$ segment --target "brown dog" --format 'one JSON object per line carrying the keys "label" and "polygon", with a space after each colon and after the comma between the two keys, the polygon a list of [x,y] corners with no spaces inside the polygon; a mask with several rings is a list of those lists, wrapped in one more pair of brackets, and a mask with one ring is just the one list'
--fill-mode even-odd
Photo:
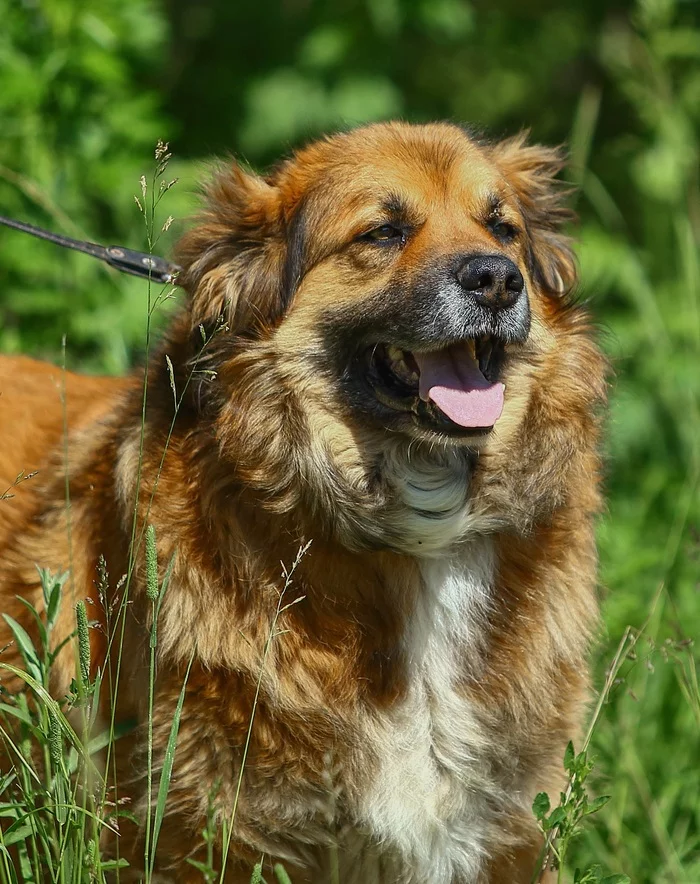
{"label": "brown dog", "polygon": [[[4,608],[30,627],[15,594],[40,602],[35,563],[62,571],[72,562],[73,591],[94,600],[98,557],[105,555],[113,588],[129,568],[133,516],[156,527],[161,568],[175,555],[174,571],[160,611],[154,729],[156,759],[160,764],[187,663],[192,658],[173,778],[155,868],[177,883],[202,880],[186,858],[201,858],[201,832],[211,794],[219,820],[230,820],[256,688],[259,692],[233,829],[227,881],[245,882],[260,855],[284,862],[295,884],[326,881],[335,854],[342,884],[453,884],[529,882],[541,843],[530,807],[537,791],[560,792],[565,743],[577,733],[587,693],[586,645],[596,618],[594,516],[599,507],[597,439],[605,369],[583,309],[566,298],[575,281],[574,259],[560,226],[567,218],[554,177],[560,166],[559,153],[515,139],[496,144],[477,141],[455,126],[396,124],[375,125],[310,144],[263,179],[234,166],[221,172],[209,189],[206,214],[180,245],[187,302],[148,368],[147,407],[142,441],[142,376],[124,380],[66,377],[70,510],[66,505],[59,370],[26,360],[0,360],[1,480],[9,483],[21,469],[41,471],[0,506],[0,585]],[[149,616],[141,548],[130,585],[118,713],[145,721]],[[120,748],[120,790],[143,813],[145,784],[139,732]],[[134,831],[120,845],[135,869],[143,862],[141,834]],[[311,541],[281,602],[280,561],[288,564]],[[63,654],[55,695],[65,695],[74,665],[70,652]],[[55,639],[72,630],[72,610],[65,604]],[[94,658],[105,653],[95,629]]]}

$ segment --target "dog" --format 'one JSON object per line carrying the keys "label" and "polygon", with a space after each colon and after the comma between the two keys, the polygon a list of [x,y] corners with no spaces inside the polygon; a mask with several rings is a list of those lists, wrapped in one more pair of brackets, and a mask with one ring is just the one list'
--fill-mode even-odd
{"label": "dog", "polygon": [[[449,123],[414,125],[396,122],[369,125],[310,143],[262,177],[234,163],[218,169],[207,188],[205,210],[177,248],[186,300],[143,371],[124,379],[81,377],[26,358],[0,359],[0,478],[9,484],[21,470],[39,472],[0,504],[0,585],[3,609],[32,630],[20,595],[42,608],[36,565],[71,573],[69,588],[102,626],[91,630],[93,669],[106,664],[109,610],[125,611],[116,720],[136,719],[138,728],[116,744],[119,790],[142,825],[121,824],[120,850],[136,876],[142,867],[149,638],[152,613],[141,541],[147,524],[155,527],[160,580],[170,570],[158,617],[152,752],[157,782],[178,697],[188,672],[174,768],[154,866],[160,880],[199,882],[206,814],[231,825],[226,882],[248,882],[255,861],[282,862],[295,884],[339,880],[345,884],[501,884],[530,881],[543,841],[530,807],[538,791],[556,796],[566,782],[561,762],[567,742],[578,734],[588,697],[588,646],[597,621],[595,519],[601,505],[599,439],[607,372],[587,310],[571,297],[578,271],[563,227],[569,218],[558,150],[529,144],[523,135],[494,143]],[[68,646],[55,663],[54,696],[65,697],[76,667]],[[64,604],[52,636],[57,644],[74,630],[73,610]],[[99,567],[110,573],[105,598],[94,588]]]}

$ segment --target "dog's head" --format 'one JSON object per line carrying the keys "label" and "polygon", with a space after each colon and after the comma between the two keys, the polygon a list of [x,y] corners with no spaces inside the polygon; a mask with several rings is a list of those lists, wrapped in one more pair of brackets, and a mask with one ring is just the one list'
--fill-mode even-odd
{"label": "dog's head", "polygon": [[[305,488],[313,488],[308,508],[330,516],[349,542],[387,543],[405,548],[441,549],[477,525],[507,520],[494,491],[513,473],[515,460],[531,476],[542,467],[528,461],[526,424],[551,413],[550,425],[572,420],[600,394],[601,381],[594,348],[581,332],[581,316],[565,300],[575,281],[575,263],[560,224],[568,218],[554,177],[562,164],[557,150],[527,145],[522,137],[495,144],[478,142],[457,126],[443,124],[416,126],[395,123],[366,127],[310,144],[263,179],[235,166],[220,173],[208,192],[208,211],[201,224],[185,237],[179,250],[195,328],[225,315],[228,327],[214,347],[219,377],[214,383],[221,451],[232,455],[247,482],[262,485],[279,508],[299,507]],[[571,405],[571,383],[581,390],[580,370],[590,370],[590,395]],[[537,507],[533,501],[510,500],[509,510],[527,512],[526,522]],[[549,433],[545,448],[557,440],[546,420],[540,434]],[[561,437],[556,445],[568,458],[574,449]],[[542,387],[565,384],[546,401]]]}

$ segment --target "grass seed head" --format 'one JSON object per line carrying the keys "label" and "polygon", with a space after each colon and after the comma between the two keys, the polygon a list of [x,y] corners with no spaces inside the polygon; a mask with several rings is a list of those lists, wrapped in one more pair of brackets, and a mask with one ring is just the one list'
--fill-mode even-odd
{"label": "grass seed head", "polygon": [[52,762],[56,769],[60,769],[63,762],[63,750],[61,730],[58,715],[53,705],[48,707],[49,722],[49,731],[48,736],[50,757]]}
{"label": "grass seed head", "polygon": [[89,627],[85,602],[81,600],[76,605],[76,616],[78,643],[79,667],[82,681],[85,688],[89,685],[90,677],[91,654],[90,649]]}
{"label": "grass seed head", "polygon": [[157,600],[159,594],[158,579],[158,571],[156,541],[156,535],[154,525],[148,525],[146,533],[145,544],[146,566],[146,592],[148,599],[154,602]]}

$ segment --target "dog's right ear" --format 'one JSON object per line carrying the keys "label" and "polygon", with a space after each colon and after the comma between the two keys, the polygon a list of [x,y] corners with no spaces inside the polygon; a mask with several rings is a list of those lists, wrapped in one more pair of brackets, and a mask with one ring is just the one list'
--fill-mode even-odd
{"label": "dog's right ear", "polygon": [[206,327],[223,315],[232,333],[238,333],[268,326],[283,314],[290,296],[288,241],[293,238],[294,219],[286,218],[277,187],[260,177],[234,164],[217,173],[205,191],[205,209],[196,226],[182,237],[177,249],[177,260],[183,268],[179,280],[190,296],[193,329],[202,324]]}
{"label": "dog's right ear", "polygon": [[519,201],[527,227],[533,274],[543,289],[556,297],[566,295],[574,288],[577,280],[577,267],[570,240],[563,231],[564,226],[575,217],[567,205],[566,199],[570,190],[555,177],[563,167],[565,158],[559,149],[527,144],[525,132],[514,137],[491,146],[491,156],[495,160]]}

